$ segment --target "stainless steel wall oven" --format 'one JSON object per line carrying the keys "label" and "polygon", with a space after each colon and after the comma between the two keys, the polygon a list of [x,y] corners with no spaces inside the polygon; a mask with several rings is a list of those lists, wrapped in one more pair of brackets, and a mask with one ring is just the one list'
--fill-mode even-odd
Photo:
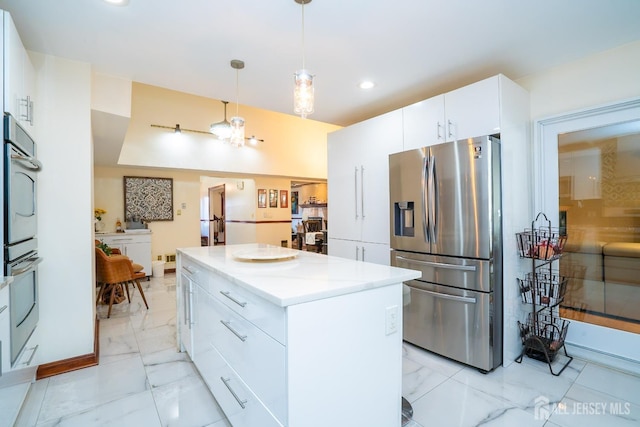
{"label": "stainless steel wall oven", "polygon": [[38,264],[43,260],[38,256],[37,239],[37,174],[43,166],[36,158],[36,143],[11,115],[5,113],[4,120],[4,248],[5,275],[14,277],[9,289],[10,321],[11,325],[10,344],[11,365],[15,363],[22,350],[35,329],[39,318],[38,287]]}

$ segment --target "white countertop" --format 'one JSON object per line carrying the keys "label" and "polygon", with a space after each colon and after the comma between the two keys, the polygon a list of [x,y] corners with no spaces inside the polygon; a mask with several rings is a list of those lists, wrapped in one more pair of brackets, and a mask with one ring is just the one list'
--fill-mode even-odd
{"label": "white countertop", "polygon": [[[309,252],[261,244],[234,245],[206,247],[180,248],[178,252],[209,268],[238,285],[280,306],[287,306],[394,284],[420,277],[420,272],[411,270],[352,260]],[[274,261],[246,261],[238,259],[236,255],[255,251],[257,259],[262,258],[261,253],[278,256],[294,256],[296,257]]]}

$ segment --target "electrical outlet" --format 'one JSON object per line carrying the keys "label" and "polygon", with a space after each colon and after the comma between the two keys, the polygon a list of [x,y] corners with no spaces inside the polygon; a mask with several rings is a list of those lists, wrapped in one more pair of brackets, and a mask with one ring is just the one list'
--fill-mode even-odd
{"label": "electrical outlet", "polygon": [[395,306],[390,306],[386,308],[385,317],[385,331],[386,335],[390,335],[396,333],[398,330],[399,324],[398,326],[399,318],[398,320],[399,314],[399,310],[397,305],[393,305]]}

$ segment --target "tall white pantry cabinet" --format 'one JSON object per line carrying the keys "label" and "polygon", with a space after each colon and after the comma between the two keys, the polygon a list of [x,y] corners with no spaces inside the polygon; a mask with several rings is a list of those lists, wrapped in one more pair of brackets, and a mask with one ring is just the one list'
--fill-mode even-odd
{"label": "tall white pantry cabinet", "polygon": [[330,205],[328,212],[328,224],[329,254],[351,259],[389,265],[389,211],[388,155],[402,150],[403,131],[402,110],[396,110],[329,134],[328,143],[328,198]]}

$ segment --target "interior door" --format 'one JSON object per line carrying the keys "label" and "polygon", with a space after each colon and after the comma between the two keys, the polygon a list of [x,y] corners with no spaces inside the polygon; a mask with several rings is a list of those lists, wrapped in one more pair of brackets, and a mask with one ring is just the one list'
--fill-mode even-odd
{"label": "interior door", "polygon": [[225,184],[217,186],[208,189],[209,201],[209,246],[212,246],[220,244],[225,244],[226,238],[226,229],[224,221],[225,209]]}

